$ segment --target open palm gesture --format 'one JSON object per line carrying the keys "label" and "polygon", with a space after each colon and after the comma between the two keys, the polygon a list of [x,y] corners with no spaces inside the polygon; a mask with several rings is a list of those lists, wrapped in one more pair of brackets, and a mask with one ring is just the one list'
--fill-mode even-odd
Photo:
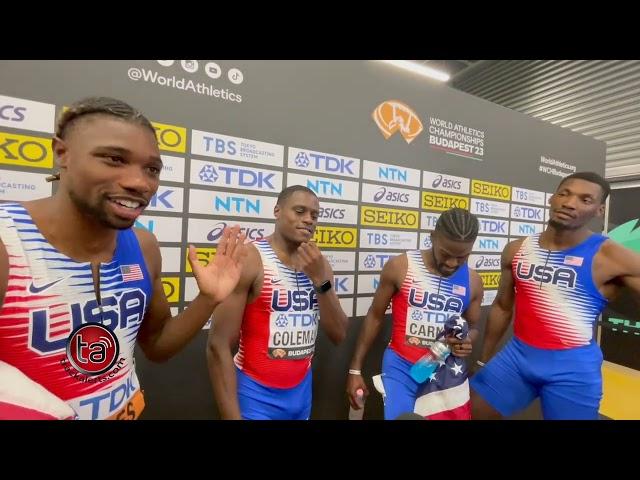
{"label": "open palm gesture", "polygon": [[234,289],[239,281],[242,269],[242,262],[246,255],[245,235],[240,233],[240,226],[235,226],[231,228],[225,228],[218,245],[216,254],[206,266],[201,264],[197,259],[196,249],[193,245],[189,245],[189,260],[200,291],[204,295],[208,297],[216,304],[222,302]]}

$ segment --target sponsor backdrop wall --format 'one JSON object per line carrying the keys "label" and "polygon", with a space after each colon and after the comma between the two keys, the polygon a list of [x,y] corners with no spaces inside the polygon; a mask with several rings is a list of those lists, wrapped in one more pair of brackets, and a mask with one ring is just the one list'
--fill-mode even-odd
{"label": "sponsor backdrop wall", "polygon": [[[55,186],[43,180],[55,167],[50,145],[55,118],[64,106],[87,95],[109,95],[125,100],[142,110],[156,127],[164,163],[159,191],[136,225],[154,232],[162,246],[164,290],[174,313],[181,311],[197,294],[196,282],[186,260],[187,243],[196,244],[200,261],[207,262],[213,254],[223,227],[238,222],[252,240],[273,232],[272,212],[278,192],[287,185],[303,184],[315,191],[321,199],[321,213],[315,239],[333,266],[335,288],[350,319],[348,340],[336,348],[320,333],[314,363],[314,404],[312,418],[346,418],[345,379],[356,331],[370,304],[383,264],[404,250],[429,247],[429,236],[441,211],[456,206],[469,209],[480,217],[481,229],[469,265],[480,272],[486,288],[484,305],[492,303],[499,282],[499,252],[510,239],[542,231],[548,215],[547,201],[561,177],[580,169],[604,173],[605,144],[554,126],[374,61],[150,61],[0,61],[0,200],[25,200],[50,195]],[[207,332],[203,332],[180,355],[161,367],[150,363],[138,352],[138,367],[147,399],[145,418],[217,418],[206,369],[204,351]],[[369,356],[364,370],[368,377],[379,372],[381,355],[390,333],[389,325]],[[381,400],[373,394],[367,406],[366,418],[381,418]]]}

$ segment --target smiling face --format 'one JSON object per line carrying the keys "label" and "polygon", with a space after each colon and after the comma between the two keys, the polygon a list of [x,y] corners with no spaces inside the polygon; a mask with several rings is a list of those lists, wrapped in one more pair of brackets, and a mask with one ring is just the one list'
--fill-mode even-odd
{"label": "smiling face", "polygon": [[561,184],[558,189],[552,196],[550,200],[550,214],[549,225],[557,229],[572,230],[576,230],[581,228],[588,224],[593,218],[603,216],[605,207],[602,188],[598,184],[582,179],[569,179]]}
{"label": "smiling face", "polygon": [[66,193],[79,211],[94,218],[105,227],[116,229],[130,228],[147,205],[158,188],[162,163],[154,133],[147,126],[103,114],[92,114],[78,119],[65,135],[64,139],[54,138],[53,148],[61,170],[60,187],[62,193]]}
{"label": "smiling face", "polygon": [[275,227],[281,237],[293,243],[301,243],[310,241],[313,237],[318,220],[319,210],[319,199],[314,195],[304,191],[295,191],[279,204],[277,204],[274,210],[274,215],[276,219]]}

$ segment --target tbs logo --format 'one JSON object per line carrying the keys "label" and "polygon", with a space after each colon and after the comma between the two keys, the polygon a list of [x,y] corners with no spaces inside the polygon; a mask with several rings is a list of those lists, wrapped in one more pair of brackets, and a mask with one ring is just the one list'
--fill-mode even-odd
{"label": "tbs logo", "polygon": [[99,375],[109,370],[115,363],[118,357],[119,351],[119,344],[116,336],[111,330],[99,323],[88,323],[82,325],[73,331],[69,338],[67,346],[67,356],[71,363],[77,370],[86,375]]}

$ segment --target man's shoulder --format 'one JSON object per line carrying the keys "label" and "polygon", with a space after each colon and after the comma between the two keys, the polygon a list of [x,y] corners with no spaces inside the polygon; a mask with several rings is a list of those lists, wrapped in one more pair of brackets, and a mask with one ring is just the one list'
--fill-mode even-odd
{"label": "man's shoulder", "polygon": [[523,238],[518,238],[507,243],[502,253],[503,257],[507,256],[505,257],[512,259],[519,250],[525,241],[532,241],[533,237],[521,237]]}
{"label": "man's shoulder", "polygon": [[159,247],[158,241],[154,234],[143,228],[136,227],[132,227],[130,230],[134,233],[139,242],[140,246],[143,250],[150,248]]}
{"label": "man's shoulder", "polygon": [[258,247],[255,242],[249,242],[245,244],[247,254],[243,262],[242,269],[243,275],[250,277],[254,279],[262,269],[262,258],[259,251]]}
{"label": "man's shoulder", "polygon": [[[385,268],[387,265],[389,269],[396,269],[406,267],[408,260],[408,256],[409,252],[403,252],[396,255],[391,256],[385,264]],[[416,252],[421,253],[420,250]]]}
{"label": "man's shoulder", "polygon": [[612,239],[605,237],[605,238],[595,255],[597,257],[603,257],[608,260],[620,260],[624,261],[625,256],[627,259],[629,255],[634,256],[640,255],[637,252],[630,249]]}

